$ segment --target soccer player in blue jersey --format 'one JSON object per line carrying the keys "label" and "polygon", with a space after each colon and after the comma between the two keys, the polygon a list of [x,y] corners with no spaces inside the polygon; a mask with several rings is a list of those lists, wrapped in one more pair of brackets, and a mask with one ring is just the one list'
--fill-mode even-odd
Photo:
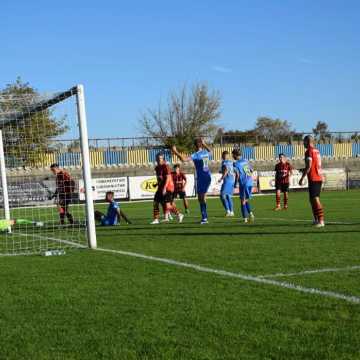
{"label": "soccer player in blue jersey", "polygon": [[232,153],[234,160],[234,167],[236,175],[236,180],[239,184],[239,193],[241,205],[241,212],[245,223],[248,223],[250,221],[254,221],[255,218],[250,205],[249,200],[251,199],[252,195],[253,180],[252,175],[253,170],[251,166],[247,160],[241,157],[240,151],[238,149],[234,149]]}
{"label": "soccer player in blue jersey", "polygon": [[195,147],[196,151],[189,157],[184,156],[177,150],[175,146],[172,147],[172,152],[179,157],[182,162],[193,161],[196,171],[196,184],[198,199],[200,205],[201,215],[201,224],[207,224],[208,220],[206,198],[206,194],[208,190],[211,183],[211,173],[209,167],[209,163],[211,152],[211,150],[207,144],[200,138],[195,140]]}
{"label": "soccer player in blue jersey", "polygon": [[117,225],[121,218],[123,218],[127,224],[131,224],[131,222],[120,208],[120,205],[114,199],[114,192],[110,191],[106,192],[105,200],[109,203],[106,215],[101,212],[96,210],[95,213],[95,219],[100,222],[101,225],[106,226],[112,226]]}
{"label": "soccer player in blue jersey", "polygon": [[222,183],[220,194],[220,198],[226,212],[225,216],[230,217],[234,216],[233,205],[233,201],[232,197],[234,189],[235,181],[235,177],[234,164],[232,160],[230,160],[230,155],[228,151],[223,151],[222,156],[222,160],[221,171],[222,175],[220,179],[219,178],[219,183]]}

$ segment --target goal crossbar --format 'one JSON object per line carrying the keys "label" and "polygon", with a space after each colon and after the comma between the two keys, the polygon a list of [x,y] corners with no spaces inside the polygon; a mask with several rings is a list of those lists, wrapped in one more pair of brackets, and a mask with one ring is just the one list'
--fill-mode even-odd
{"label": "goal crossbar", "polygon": [[4,125],[21,120],[25,120],[33,115],[37,113],[45,110],[56,104],[61,102],[65,100],[70,97],[78,94],[78,88],[79,87],[75,86],[70,89],[66,91],[60,93],[56,93],[55,95],[50,98],[44,100],[40,100],[40,101],[34,104],[30,105],[26,108],[26,112],[22,111],[11,112],[0,114],[0,125]]}

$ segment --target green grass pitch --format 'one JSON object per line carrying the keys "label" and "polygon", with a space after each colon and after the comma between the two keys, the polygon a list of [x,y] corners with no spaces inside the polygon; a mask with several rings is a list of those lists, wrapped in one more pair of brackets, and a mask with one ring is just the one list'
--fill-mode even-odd
{"label": "green grass pitch", "polygon": [[[325,192],[322,196],[328,225],[323,229],[314,229],[311,225],[311,217],[306,193],[290,193],[290,210],[274,213],[274,196],[260,196],[252,199],[257,222],[248,225],[242,224],[238,218],[225,218],[219,199],[209,199],[209,225],[199,226],[199,210],[196,201],[191,201],[191,215],[186,217],[183,224],[172,223],[150,226],[152,203],[126,203],[121,206],[134,224],[108,228],[98,228],[98,247],[126,251],[164,258],[243,275],[261,276],[303,288],[320,290],[320,294],[303,292],[285,287],[248,280],[120,254],[86,250],[74,250],[58,257],[22,256],[0,259],[0,359],[254,359],[360,359],[360,304],[350,299],[360,299],[360,213],[358,208],[360,192]],[[347,299],[337,299],[327,294],[344,294]],[[321,272],[305,273],[313,270],[325,270]],[[235,200],[238,215],[239,202]]]}

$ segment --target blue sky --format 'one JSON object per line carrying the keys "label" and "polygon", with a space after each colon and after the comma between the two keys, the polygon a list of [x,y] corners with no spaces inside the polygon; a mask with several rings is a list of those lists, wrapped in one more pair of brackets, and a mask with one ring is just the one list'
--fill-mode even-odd
{"label": "blue sky", "polygon": [[222,93],[223,104],[220,124],[227,129],[247,129],[252,127],[257,117],[263,115],[289,120],[297,130],[309,131],[317,120],[327,121],[333,131],[360,129],[360,1],[354,0],[237,0],[130,1],[40,1],[3,0],[0,18],[2,29],[0,33],[1,54],[0,86],[13,82],[18,75],[42,91],[66,89],[77,83],[85,84],[90,137],[96,137],[140,135],[137,123],[141,110],[157,105],[160,99],[166,99],[167,91],[198,81],[204,81]]}

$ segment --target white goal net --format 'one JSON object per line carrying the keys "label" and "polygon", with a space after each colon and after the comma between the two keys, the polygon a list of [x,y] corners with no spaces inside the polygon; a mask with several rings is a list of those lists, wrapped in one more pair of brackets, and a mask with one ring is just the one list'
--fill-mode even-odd
{"label": "white goal net", "polygon": [[[51,254],[60,254],[65,248],[96,247],[96,237],[94,224],[89,155],[83,87],[80,85],[61,93],[41,95],[26,85],[9,87],[0,93],[0,173],[1,177],[0,198],[0,255]],[[86,201],[80,201],[79,192],[86,193]],[[79,190],[79,179],[84,180],[85,186]],[[70,143],[65,140],[69,137],[76,140]]]}

